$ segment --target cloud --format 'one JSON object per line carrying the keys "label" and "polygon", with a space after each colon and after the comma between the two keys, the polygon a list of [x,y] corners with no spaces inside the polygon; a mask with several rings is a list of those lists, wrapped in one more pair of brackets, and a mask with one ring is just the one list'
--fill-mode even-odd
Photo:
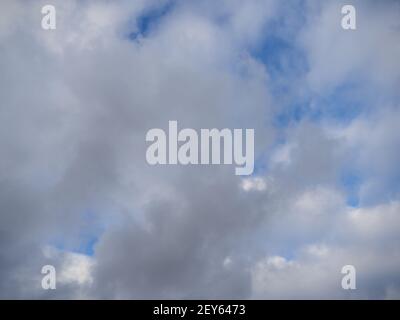
{"label": "cloud", "polygon": [[[299,244],[292,258],[287,258],[280,256],[267,256],[258,261],[252,269],[252,278],[254,298],[313,299],[348,299],[373,299],[382,298],[391,299],[397,297],[395,291],[399,283],[397,268],[400,258],[396,243],[398,242],[399,226],[398,215],[400,207],[398,202],[368,208],[360,208],[354,209],[343,207],[337,211],[331,228],[325,228],[326,234],[307,244]],[[353,292],[346,291],[341,288],[341,268],[348,264],[354,265],[356,269],[357,281],[357,290]],[[297,229],[309,228],[307,224],[296,223]],[[287,233],[293,231],[288,229]]]}
{"label": "cloud", "polygon": [[[88,1],[54,1],[57,11],[57,29],[49,32],[40,29],[42,0],[22,5],[22,1],[2,1],[0,7],[0,92],[0,275],[0,298],[297,298],[394,298],[400,293],[398,277],[398,175],[397,128],[399,97],[395,90],[398,83],[397,61],[398,15],[395,2],[378,5],[368,2],[357,2],[358,30],[348,35],[340,29],[340,2],[294,2],[289,4],[278,1],[184,1]],[[256,169],[253,177],[236,177],[229,166],[149,166],[145,159],[147,129],[167,127],[171,119],[188,128],[255,128]],[[360,175],[359,207],[347,207],[346,188],[339,181],[345,170]],[[347,293],[340,288],[341,266],[354,263],[358,272],[358,291]],[[45,291],[40,287],[41,267],[46,264],[55,265],[58,276],[57,290]],[[331,118],[328,107],[343,111],[342,103],[353,109],[355,101],[361,106],[351,119]],[[341,94],[344,86],[355,90],[350,95]],[[278,122],[283,113],[290,121]],[[144,19],[148,22],[145,33],[141,23]]]}
{"label": "cloud", "polygon": [[400,48],[397,40],[399,24],[397,11],[399,3],[391,2],[383,4],[368,1],[363,3],[359,1],[354,2],[357,11],[357,29],[350,32],[343,32],[340,22],[342,17],[341,8],[346,3],[341,1],[328,1],[321,4],[314,1],[310,1],[312,9],[308,21],[299,38],[307,51],[310,71],[307,75],[307,79],[314,90],[321,93],[331,90],[344,83],[351,82],[374,85],[380,91],[393,90],[399,81],[398,62],[398,55]]}

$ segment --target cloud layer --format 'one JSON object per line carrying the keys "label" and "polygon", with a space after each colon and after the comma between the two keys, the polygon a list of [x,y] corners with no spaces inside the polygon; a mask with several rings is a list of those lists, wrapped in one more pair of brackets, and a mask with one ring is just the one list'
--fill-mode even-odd
{"label": "cloud layer", "polygon": [[[45,31],[40,26],[42,1],[29,2],[5,0],[0,5],[0,298],[400,298],[400,170],[399,97],[400,73],[400,5],[395,1],[353,1],[357,11],[357,31],[345,31],[340,26],[342,1],[114,1],[52,1],[57,11],[57,30]],[[252,177],[234,176],[232,166],[149,166],[145,161],[146,133],[151,128],[167,128],[169,119],[189,128],[255,128],[256,171]],[[349,291],[341,289],[341,267],[350,263],[357,269],[357,290]],[[41,289],[41,267],[48,263],[57,269],[57,290]]]}

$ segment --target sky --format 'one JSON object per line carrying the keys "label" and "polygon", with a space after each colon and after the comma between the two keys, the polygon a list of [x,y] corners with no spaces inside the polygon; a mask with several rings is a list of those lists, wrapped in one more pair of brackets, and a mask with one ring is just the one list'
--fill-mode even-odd
{"label": "sky", "polygon": [[[41,1],[1,0],[0,13],[0,298],[26,299],[324,299],[400,299],[400,5],[399,1],[223,0]],[[179,165],[151,166],[146,161],[146,132],[153,128],[167,129],[170,120],[176,120],[181,128],[251,128],[255,130],[255,170],[251,176],[236,176],[230,165],[188,166]],[[350,3],[356,8],[357,30],[343,30],[341,7]],[[57,272],[57,289],[45,290],[41,287],[43,265],[53,265]],[[357,290],[343,290],[341,268],[353,264],[357,273]],[[42,30],[42,5],[51,4],[56,8],[56,30]]]}

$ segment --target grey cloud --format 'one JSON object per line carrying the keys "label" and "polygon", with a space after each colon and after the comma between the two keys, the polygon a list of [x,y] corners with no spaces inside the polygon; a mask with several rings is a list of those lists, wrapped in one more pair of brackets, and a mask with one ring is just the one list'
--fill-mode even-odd
{"label": "grey cloud", "polygon": [[[0,214],[0,297],[35,298],[217,298],[340,296],[323,285],[337,283],[337,267],[356,251],[372,254],[370,259],[355,258],[379,275],[365,278],[365,287],[359,297],[382,297],[398,295],[397,258],[389,258],[383,270],[376,267],[386,237],[371,238],[366,246],[356,243],[359,239],[339,230],[346,211],[342,191],[337,185],[339,167],[347,160],[346,152],[354,152],[353,143],[364,148],[357,163],[369,163],[370,155],[380,150],[381,142],[396,133],[385,129],[390,121],[385,117],[377,124],[379,135],[374,143],[362,138],[368,130],[354,122],[345,129],[336,127],[342,134],[331,136],[325,122],[300,121],[287,128],[276,128],[272,120],[284,107],[288,97],[272,97],[269,69],[250,54],[262,37],[266,26],[288,9],[294,15],[296,3],[292,6],[274,1],[225,2],[215,3],[177,2],[154,29],[132,42],[126,35],[138,31],[137,17],[166,3],[141,1],[102,2],[56,1],[59,19],[58,29],[52,33],[43,32],[37,22],[41,1],[22,7],[20,2],[2,1],[0,12],[16,12],[15,20],[0,19],[0,91],[1,95],[0,122]],[[187,167],[150,167],[145,161],[145,134],[149,128],[166,128],[169,120],[178,120],[178,126],[197,128],[255,128],[259,178],[266,181],[266,189],[245,191],[231,166]],[[348,63],[333,71],[324,64],[324,56],[341,61],[342,55],[323,46],[332,31],[328,25],[316,31],[307,27],[296,31],[300,18],[288,16],[282,32],[289,39],[302,35],[295,43],[302,46],[311,65],[310,74],[292,75],[301,87],[296,93],[313,91],[308,87],[318,82],[318,87],[338,85],[355,64]],[[373,70],[385,69],[389,74],[377,78],[382,86],[390,88],[397,76],[389,67],[397,63],[390,57],[376,60],[369,52],[359,63],[360,69],[374,61]],[[40,287],[40,267],[52,263],[60,272],[60,284],[55,292],[44,292]],[[329,260],[307,259],[300,255],[308,245],[324,242],[333,253]],[[364,33],[359,48],[369,48],[377,43],[391,48],[395,31],[382,41],[375,32],[370,40]],[[93,256],[74,254],[88,233],[97,239]],[[292,291],[305,286],[303,280],[290,286],[291,279],[309,279],[325,268],[321,281],[306,292]],[[297,260],[268,260],[270,256],[282,255],[289,250],[300,256]],[[383,169],[391,166],[396,156],[395,151],[386,162],[377,157],[375,165]],[[77,266],[78,274],[90,276],[91,280],[73,281],[74,273],[71,264]],[[55,246],[61,238],[64,247],[46,254],[45,248]],[[274,145],[281,134],[286,138],[281,150]],[[386,31],[378,14],[376,28]],[[283,263],[283,273],[276,270],[274,263]],[[275,292],[262,286],[266,278]],[[330,15],[324,4],[322,15]],[[306,8],[314,8],[315,2],[309,2]],[[221,24],[220,16],[228,20]]]}

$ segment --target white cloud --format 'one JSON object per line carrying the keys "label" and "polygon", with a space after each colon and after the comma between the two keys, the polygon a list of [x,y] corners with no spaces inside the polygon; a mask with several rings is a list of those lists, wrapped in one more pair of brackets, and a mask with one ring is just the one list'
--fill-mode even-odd
{"label": "white cloud", "polygon": [[92,269],[94,266],[95,261],[92,257],[82,254],[74,252],[62,251],[50,246],[46,246],[43,250],[43,253],[46,258],[50,260],[54,260],[58,261],[59,266],[56,270],[57,278],[57,282],[62,285],[69,284],[85,285],[89,285],[93,282],[92,273]]}
{"label": "white cloud", "polygon": [[[349,209],[345,207],[341,208],[343,214],[336,214],[336,223],[332,223],[332,229],[327,228],[325,236],[315,240],[324,242],[311,242],[311,244],[298,244],[291,261],[281,256],[267,256],[255,264],[252,270],[252,278],[254,297],[259,298],[337,298],[344,299],[349,297],[356,298],[399,298],[397,289],[399,280],[396,267],[400,261],[400,255],[396,244],[399,239],[400,225],[399,220],[400,202],[368,208]],[[348,264],[354,265],[357,272],[357,289],[351,292],[341,289],[341,267]],[[307,224],[296,223],[296,229],[308,228]],[[286,231],[286,236],[290,237],[291,229]],[[382,274],[386,275],[384,280],[380,278]]]}
{"label": "white cloud", "polygon": [[241,186],[243,190],[247,192],[250,191],[254,190],[255,191],[262,191],[266,190],[267,186],[266,180],[260,177],[256,177],[254,178],[246,178],[242,180]]}
{"label": "white cloud", "polygon": [[311,88],[319,93],[328,93],[340,85],[357,80],[361,80],[376,86],[376,91],[383,91],[389,88],[393,90],[393,85],[399,82],[399,61],[396,57],[400,56],[400,46],[397,40],[399,24],[398,13],[398,3],[392,3],[388,6],[359,1],[352,4],[356,7],[358,25],[356,30],[347,31],[343,30],[340,23],[342,17],[341,8],[345,3],[341,1],[328,1],[321,3],[310,1],[311,10],[308,19],[307,26],[302,32],[301,40],[309,56],[310,70],[307,76]]}

